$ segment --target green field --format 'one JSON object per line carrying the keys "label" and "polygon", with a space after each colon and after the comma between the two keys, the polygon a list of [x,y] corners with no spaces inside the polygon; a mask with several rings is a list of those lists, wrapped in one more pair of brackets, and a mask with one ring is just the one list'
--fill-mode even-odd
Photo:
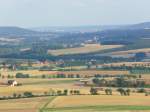
{"label": "green field", "polygon": [[42,112],[84,112],[82,111],[89,112],[108,112],[106,111],[113,112],[117,112],[115,111],[120,112],[130,112],[134,111],[135,112],[139,112],[137,111],[143,112],[147,110],[149,110],[150,112],[150,106],[127,106],[129,105],[125,106],[119,106],[115,105],[113,106],[91,106],[79,107],[75,107],[59,108],[46,108],[41,111]]}

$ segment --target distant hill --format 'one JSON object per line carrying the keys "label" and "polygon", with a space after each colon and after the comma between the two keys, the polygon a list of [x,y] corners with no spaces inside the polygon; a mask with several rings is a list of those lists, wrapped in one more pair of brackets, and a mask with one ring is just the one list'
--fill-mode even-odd
{"label": "distant hill", "polygon": [[142,23],[130,25],[125,27],[127,29],[150,29],[150,22],[144,22]]}
{"label": "distant hill", "polygon": [[24,36],[34,34],[38,34],[39,32],[34,31],[27,29],[16,27],[0,27],[0,36]]}
{"label": "distant hill", "polygon": [[74,26],[70,27],[62,26],[46,27],[41,27],[31,28],[31,30],[43,32],[94,32],[108,30],[123,29],[150,29],[150,22],[146,22],[137,24],[125,25],[97,25],[89,26],[91,25],[87,26]]}
{"label": "distant hill", "polygon": [[[72,46],[76,46],[77,47],[84,43],[91,42],[96,43],[100,43],[103,45],[116,45],[120,44],[125,46],[121,48],[112,49],[111,51],[103,51],[103,53],[106,52],[125,50],[139,49],[144,48],[150,48],[150,22],[144,22],[146,23],[142,23],[130,25],[118,25],[98,26],[89,26],[69,27],[48,27],[28,29],[17,27],[0,27],[0,45],[2,49],[0,49],[0,56],[6,57],[6,54],[10,56],[11,58],[12,54],[15,58],[18,55],[19,58],[27,58],[21,56],[26,56],[32,58],[34,57],[39,58],[43,57],[43,54],[47,56],[47,50],[52,49],[60,49],[64,47]],[[32,50],[28,52],[22,52],[26,54],[20,54],[20,49],[25,49],[27,48],[31,48]],[[11,42],[15,40],[19,40],[19,42]]]}
{"label": "distant hill", "polygon": [[48,38],[56,37],[56,34],[55,33],[47,32],[42,32],[34,31],[30,29],[23,28],[17,27],[0,27],[0,37],[4,38],[8,37],[6,38],[24,38],[25,42],[27,40],[31,42],[34,40],[35,41],[39,40],[43,38],[43,39]]}

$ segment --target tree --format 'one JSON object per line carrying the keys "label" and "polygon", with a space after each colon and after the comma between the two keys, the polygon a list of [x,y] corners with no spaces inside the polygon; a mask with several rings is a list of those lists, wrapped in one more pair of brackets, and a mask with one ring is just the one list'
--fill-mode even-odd
{"label": "tree", "polygon": [[129,89],[127,89],[126,92],[129,97],[130,95],[131,90]]}
{"label": "tree", "polygon": [[66,90],[68,89],[64,90],[64,95],[68,95],[68,90]]}
{"label": "tree", "polygon": [[80,90],[77,90],[76,93],[78,95],[80,95]]}
{"label": "tree", "polygon": [[46,75],[42,75],[43,80],[45,77],[46,79]]}
{"label": "tree", "polygon": [[72,95],[73,94],[73,90],[70,90],[70,94]]}
{"label": "tree", "polygon": [[112,89],[105,89],[106,96],[107,95],[112,95]]}
{"label": "tree", "polygon": [[58,90],[57,93],[57,95],[62,95],[62,91],[60,90]]}
{"label": "tree", "polygon": [[108,89],[105,89],[106,96],[107,95],[109,95]]}
{"label": "tree", "polygon": [[117,78],[116,82],[118,87],[124,87],[125,85],[124,78],[122,77],[118,78]]}
{"label": "tree", "polygon": [[96,88],[91,88],[90,91],[91,95],[97,95],[98,93],[96,92],[98,92]]}
{"label": "tree", "polygon": [[122,97],[124,94],[124,89],[122,88],[117,89],[118,93],[119,91]]}
{"label": "tree", "polygon": [[100,84],[100,80],[98,78],[94,78],[93,81],[94,84],[99,85]]}
{"label": "tree", "polygon": [[8,77],[8,79],[12,77],[8,74],[7,79]]}

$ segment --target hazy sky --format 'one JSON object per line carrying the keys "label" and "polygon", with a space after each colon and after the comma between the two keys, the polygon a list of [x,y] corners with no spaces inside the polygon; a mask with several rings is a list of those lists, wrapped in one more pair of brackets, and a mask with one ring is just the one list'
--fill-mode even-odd
{"label": "hazy sky", "polygon": [[119,24],[126,24],[150,21],[150,0],[0,0],[0,26],[17,26],[28,27],[49,26],[70,26],[89,25],[98,25]]}

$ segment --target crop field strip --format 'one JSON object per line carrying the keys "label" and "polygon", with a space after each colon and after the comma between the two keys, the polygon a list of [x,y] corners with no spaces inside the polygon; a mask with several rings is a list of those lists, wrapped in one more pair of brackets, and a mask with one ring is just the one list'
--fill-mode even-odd
{"label": "crop field strip", "polygon": [[48,50],[48,53],[56,56],[61,55],[76,54],[89,53],[105,50],[110,49],[124,47],[121,45],[107,45],[93,44],[88,44],[82,47],[72,48],[71,48],[56,50]]}
{"label": "crop field strip", "polygon": [[43,109],[43,111],[41,112],[84,112],[82,111],[91,112],[121,112],[119,111],[124,112],[149,112],[150,108],[149,106],[137,106],[121,105],[116,105],[112,106],[88,106],[76,107],[72,107],[56,108],[49,108]]}

